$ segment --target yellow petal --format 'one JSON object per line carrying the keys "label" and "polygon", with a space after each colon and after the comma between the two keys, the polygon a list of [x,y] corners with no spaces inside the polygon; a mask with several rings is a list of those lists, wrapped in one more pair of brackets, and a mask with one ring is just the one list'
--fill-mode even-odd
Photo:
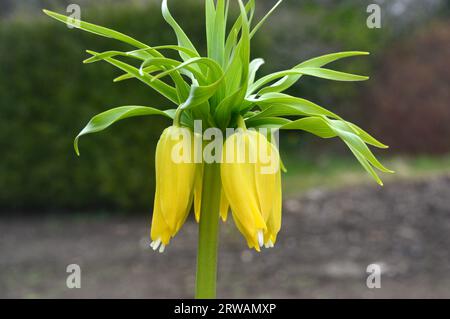
{"label": "yellow petal", "polygon": [[[223,162],[221,165],[221,174],[223,189],[231,207],[236,224],[241,232],[252,245],[259,249],[258,243],[254,244],[259,232],[267,229],[261,212],[255,181],[255,163],[251,163],[248,156],[251,151],[251,139],[255,138],[246,132],[241,132],[234,134],[227,139],[225,143],[223,158]],[[229,152],[234,152],[234,156],[228,156]],[[243,160],[241,163],[239,159]]]}
{"label": "yellow petal", "polygon": [[157,146],[157,187],[160,191],[161,206],[161,210],[168,225],[174,232],[177,227],[179,220],[183,219],[187,208],[190,204],[195,177],[195,164],[191,158],[188,163],[182,162],[178,163],[173,157],[176,149],[181,145],[186,146],[180,149],[181,151],[180,155],[184,155],[184,152],[192,151],[192,147],[189,151],[186,147],[191,146],[191,141],[186,141],[185,139],[192,136],[187,128],[169,127]]}
{"label": "yellow petal", "polygon": [[152,241],[161,240],[164,245],[168,245],[170,241],[171,235],[171,231],[164,219],[160,208],[159,201],[159,195],[157,191],[155,194],[154,207],[152,219],[151,232],[151,237]]}
{"label": "yellow petal", "polygon": [[248,233],[239,220],[239,219],[233,212],[232,216],[234,221],[237,228],[241,233],[243,235],[247,242],[247,244],[250,249],[254,248],[258,251],[260,251],[259,246],[257,239],[257,235],[255,234]]}
{"label": "yellow petal", "polygon": [[265,234],[265,243],[269,242],[269,240],[272,244],[276,244],[277,236],[281,228],[282,220],[282,195],[281,176],[281,172],[278,172],[276,179],[276,184],[275,188],[274,197],[273,208],[266,223],[267,223],[267,231]]}
{"label": "yellow petal", "polygon": [[[154,241],[161,240],[164,245],[167,245],[170,239],[175,236],[185,222],[191,208],[193,199],[193,188],[195,179],[196,167],[192,159],[188,158],[187,162],[178,162],[179,159],[173,158],[174,152],[183,141],[187,143],[181,150],[180,155],[193,155],[192,149],[187,149],[192,142],[191,140],[183,140],[191,137],[190,131],[186,128],[181,128],[172,126],[166,129],[161,136],[156,149],[156,190],[154,212],[151,235]],[[191,154],[185,153],[190,151]]]}

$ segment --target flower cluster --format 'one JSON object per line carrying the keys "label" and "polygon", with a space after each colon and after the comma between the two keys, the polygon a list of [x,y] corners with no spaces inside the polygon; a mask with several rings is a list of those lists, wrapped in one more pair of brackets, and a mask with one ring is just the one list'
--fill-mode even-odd
{"label": "flower cluster", "polygon": [[[230,206],[236,226],[246,239],[249,247],[259,251],[261,246],[273,247],[281,227],[281,180],[280,159],[278,149],[262,134],[254,130],[241,129],[227,138],[223,147],[219,150],[222,154],[220,166],[222,187],[219,211],[207,213],[218,214],[226,221]],[[191,151],[195,136],[185,127],[169,126],[162,134],[156,149],[156,190],[151,232],[152,248],[162,253],[171,240],[178,232],[188,216],[192,206],[194,206],[196,221],[200,222],[203,181],[203,164],[195,163],[194,155]],[[186,136],[190,139],[186,146]]]}

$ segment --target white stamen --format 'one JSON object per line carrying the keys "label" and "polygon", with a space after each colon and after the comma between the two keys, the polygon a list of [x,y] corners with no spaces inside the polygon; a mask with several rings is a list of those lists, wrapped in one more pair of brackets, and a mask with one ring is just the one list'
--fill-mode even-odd
{"label": "white stamen", "polygon": [[161,238],[160,238],[157,240],[152,242],[150,246],[152,247],[154,251],[156,251],[161,243]]}
{"label": "white stamen", "polygon": [[258,242],[260,247],[264,246],[264,236],[263,231],[258,231]]}
{"label": "white stamen", "polygon": [[273,248],[274,246],[273,242],[270,240],[268,242],[269,248]]}
{"label": "white stamen", "polygon": [[267,243],[266,242],[264,246],[266,249],[270,248],[270,243],[268,242]]}
{"label": "white stamen", "polygon": [[159,249],[159,253],[163,253],[165,249],[165,245],[163,244],[162,243]]}

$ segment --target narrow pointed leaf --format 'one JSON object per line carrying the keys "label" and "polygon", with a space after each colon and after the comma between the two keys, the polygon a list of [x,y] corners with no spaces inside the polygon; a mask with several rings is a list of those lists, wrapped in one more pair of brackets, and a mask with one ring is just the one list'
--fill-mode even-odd
{"label": "narrow pointed leaf", "polygon": [[[357,56],[361,56],[368,55],[368,52],[354,51],[350,51],[346,52],[341,52],[330,54],[325,55],[308,60],[301,63],[291,69],[304,68],[320,68],[328,64],[339,60],[345,58]],[[260,94],[263,94],[273,92],[282,92],[286,90],[296,83],[302,76],[301,74],[297,75],[290,75],[285,77],[281,79],[277,82],[261,90]]]}
{"label": "narrow pointed leaf", "polygon": [[[128,64],[118,60],[111,58],[106,58],[103,60],[111,64],[128,73],[154,89],[167,98],[176,104],[180,103],[179,102],[176,89],[169,85],[159,80],[152,81],[152,77],[146,74],[141,74],[138,69]],[[93,55],[98,55],[98,53],[91,51],[88,52]]]}
{"label": "narrow pointed leaf", "polygon": [[[382,143],[376,139],[356,125],[352,123],[348,122],[344,122],[337,120],[331,120],[328,122],[332,123],[332,126],[342,130],[347,131],[352,133],[356,131],[356,132],[361,139],[366,143],[370,145],[374,146],[378,148],[385,149],[389,148],[390,147]],[[353,130],[349,130],[349,126],[354,129]]]}
{"label": "narrow pointed leaf", "polygon": [[[134,79],[135,77],[129,73],[127,73],[113,79],[113,82],[118,82],[130,79]],[[145,68],[141,71],[146,74],[150,74],[154,72],[161,71],[161,67],[155,66],[150,66]]]}
{"label": "narrow pointed leaf", "polygon": [[[199,56],[198,52],[184,31],[179,25],[173,17],[170,12],[167,5],[167,0],[162,0],[162,13],[163,17],[167,23],[171,26],[175,33],[178,40],[178,45],[186,48],[196,53],[197,56]],[[180,51],[180,55],[184,61],[192,57],[185,53]]]}
{"label": "narrow pointed leaf", "polygon": [[148,48],[147,45],[129,36],[124,34],[107,28],[83,21],[47,10],[43,10],[44,13],[53,18],[57,20],[67,24],[75,28],[79,29],[98,35],[109,38],[115,39],[125,43],[129,44],[138,48]]}
{"label": "narrow pointed leaf", "polygon": [[[242,23],[242,18],[243,17],[239,16],[231,28],[231,29],[227,38],[225,46],[225,55],[226,61],[224,62],[227,62],[231,60],[232,53],[237,44],[237,40],[240,29],[241,31]],[[255,0],[250,0],[246,3],[245,7],[245,11],[246,15],[254,11],[255,5]]]}
{"label": "narrow pointed leaf", "polygon": [[253,119],[251,118],[246,120],[246,123],[247,127],[252,128],[273,128],[278,129],[283,127],[291,123],[291,121],[287,119],[278,117],[266,117],[268,118]]}
{"label": "narrow pointed leaf", "polygon": [[297,70],[304,75],[307,75],[329,80],[340,81],[365,81],[369,79],[369,77],[365,76],[358,75],[337,71],[324,68],[298,68]]}
{"label": "narrow pointed leaf", "polygon": [[306,117],[286,124],[281,128],[284,130],[302,130],[318,136],[322,138],[332,138],[338,136],[330,127],[327,121],[320,117]]}
{"label": "narrow pointed leaf", "polygon": [[351,151],[363,167],[373,178],[380,186],[383,186],[383,182],[373,168],[361,153],[356,150],[355,148],[348,144],[347,145]]}
{"label": "narrow pointed leaf", "polygon": [[223,79],[223,77],[211,85],[205,86],[201,86],[194,84],[191,87],[190,93],[188,99],[179,107],[186,110],[200,105],[208,102],[208,101],[217,91]]}
{"label": "narrow pointed leaf", "polygon": [[[323,68],[318,68],[306,67],[304,68],[299,68],[283,71],[277,72],[266,76],[260,79],[252,85],[249,91],[250,94],[256,92],[260,88],[269,83],[279,79],[288,76],[307,75],[329,80],[340,81],[364,81],[370,79],[366,76],[361,76]],[[258,94],[264,94],[269,93],[274,91],[270,90],[262,89]]]}
{"label": "narrow pointed leaf", "polygon": [[79,138],[82,136],[102,131],[104,130],[113,124],[121,120],[132,117],[144,116],[153,115],[159,115],[164,116],[168,118],[173,118],[174,113],[173,110],[163,111],[155,108],[143,106],[123,106],[108,110],[93,117],[81,132],[77,136],[74,141],[74,147],[77,155],[81,155],[80,154],[78,146]]}
{"label": "narrow pointed leaf", "polygon": [[[172,59],[171,63],[174,68],[161,73],[154,78],[157,79],[161,78],[175,71],[185,68],[197,75],[201,75],[201,78],[205,79],[202,74],[191,68],[188,68],[192,65],[203,65],[207,67],[210,71],[211,77],[211,82],[215,82],[223,76],[222,68],[213,60],[209,58],[200,58],[192,58],[182,63],[179,62]],[[149,65],[147,62],[142,65]],[[168,61],[170,59],[165,59]]]}
{"label": "narrow pointed leaf", "polygon": [[272,8],[260,21],[252,30],[250,34],[250,37],[253,38],[256,33],[262,26],[271,15],[277,8],[282,2],[284,0],[279,0]]}
{"label": "narrow pointed leaf", "polygon": [[350,145],[361,154],[366,158],[369,163],[381,171],[388,173],[393,173],[393,171],[386,168],[378,161],[370,150],[360,137],[353,133],[334,128],[335,132],[349,145]]}
{"label": "narrow pointed leaf", "polygon": [[336,119],[341,119],[341,117],[334,113],[312,102],[305,99],[290,96],[290,95],[278,93],[271,93],[262,96],[256,99],[247,99],[264,109],[257,117],[272,116],[308,115],[315,116],[324,116]]}
{"label": "narrow pointed leaf", "polygon": [[256,75],[257,72],[262,65],[264,65],[265,61],[263,59],[259,58],[256,59],[255,59],[250,63],[249,70],[249,78],[248,82],[250,86],[251,85],[254,83]]}

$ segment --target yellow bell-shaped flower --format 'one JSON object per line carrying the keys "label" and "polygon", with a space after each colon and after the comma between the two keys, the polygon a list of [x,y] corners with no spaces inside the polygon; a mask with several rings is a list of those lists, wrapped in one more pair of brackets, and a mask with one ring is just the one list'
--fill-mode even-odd
{"label": "yellow bell-shaped flower", "polygon": [[249,247],[260,251],[260,247],[264,246],[268,248],[275,244],[281,225],[281,178],[279,153],[275,146],[266,139],[264,135],[252,130],[240,130],[231,136],[225,142],[221,168],[221,177],[224,192],[231,207],[233,218],[237,227],[246,239]]}
{"label": "yellow bell-shaped flower", "polygon": [[196,173],[196,165],[193,159],[193,135],[189,129],[175,126],[171,126],[166,129],[161,136],[156,149],[156,188],[154,204],[154,209],[151,230],[151,247],[155,250],[163,251],[170,241],[178,232],[183,225],[188,215],[192,205],[194,184]]}

